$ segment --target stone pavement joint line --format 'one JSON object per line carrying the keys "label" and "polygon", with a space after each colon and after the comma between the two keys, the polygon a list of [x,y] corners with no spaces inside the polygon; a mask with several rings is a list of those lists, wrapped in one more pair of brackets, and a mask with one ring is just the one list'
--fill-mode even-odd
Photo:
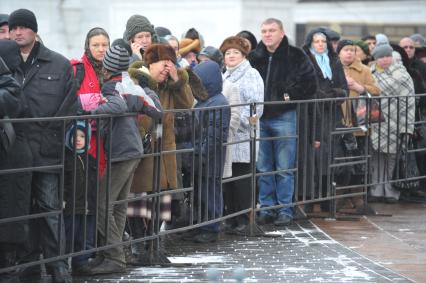
{"label": "stone pavement joint line", "polygon": [[164,240],[164,245],[171,261],[175,263],[189,263],[192,265],[179,267],[144,267],[128,269],[126,274],[90,278],[84,277],[75,277],[73,282],[208,282],[207,278],[208,272],[214,269],[219,278],[219,282],[236,282],[234,271],[244,268],[245,282],[413,282],[408,279],[376,263],[345,247],[332,239],[310,221],[304,220],[295,222],[287,228],[280,228],[280,230],[273,226],[263,227],[268,234],[278,235],[278,237],[243,237],[226,235],[222,234],[220,240],[213,244],[196,244],[179,240],[179,235],[169,235]]}

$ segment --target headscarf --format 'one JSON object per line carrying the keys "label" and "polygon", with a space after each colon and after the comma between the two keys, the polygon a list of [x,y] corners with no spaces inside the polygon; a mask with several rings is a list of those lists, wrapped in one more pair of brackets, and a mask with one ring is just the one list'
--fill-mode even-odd
{"label": "headscarf", "polygon": [[84,49],[85,49],[85,54],[87,57],[89,62],[92,66],[95,72],[100,86],[103,84],[102,61],[99,61],[94,58],[90,51],[89,44],[90,38],[91,38],[98,35],[103,35],[108,38],[108,41],[110,41],[108,33],[102,28],[98,27],[97,27],[90,29],[86,37]]}
{"label": "headscarf", "polygon": [[[309,49],[311,53],[315,56],[316,61],[320,68],[323,74],[324,78],[332,79],[332,73],[330,65],[330,62],[328,54],[328,49],[326,48],[324,52],[320,54],[313,47],[313,43],[311,43],[311,45]],[[315,33],[312,37],[312,41],[315,36],[320,36],[326,38],[326,35],[322,33],[318,32],[319,33]]]}

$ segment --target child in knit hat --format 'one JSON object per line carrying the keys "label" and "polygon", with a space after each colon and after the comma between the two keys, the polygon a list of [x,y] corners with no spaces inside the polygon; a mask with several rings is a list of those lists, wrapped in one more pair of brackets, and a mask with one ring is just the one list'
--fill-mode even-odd
{"label": "child in knit hat", "polygon": [[[98,232],[102,243],[115,244],[122,241],[126,218],[121,216],[126,215],[127,203],[115,205],[113,209],[107,206],[108,202],[122,201],[126,199],[129,192],[135,170],[144,154],[142,141],[135,118],[131,116],[121,116],[112,118],[112,125],[106,128],[111,129],[108,135],[107,150],[111,164],[110,179],[105,181],[99,193],[98,214],[98,223],[104,224],[107,220],[109,225],[101,225]],[[129,66],[129,52],[123,47],[116,45],[109,48],[106,53],[103,62],[105,81],[100,92],[106,99],[106,103],[100,104],[97,108],[90,111],[91,114],[121,114],[127,112],[136,112],[145,114],[159,120],[162,116],[162,109],[157,95],[152,91],[140,87],[125,81],[128,76],[127,70]],[[126,264],[123,247],[119,246],[99,252],[98,257],[104,259],[89,266],[85,273],[92,275],[124,272]],[[129,28],[127,36],[131,36],[135,31]],[[110,184],[108,190],[103,187],[106,183]]]}
{"label": "child in knit hat", "polygon": [[[64,196],[64,217],[66,233],[66,246],[67,252],[75,252],[94,248],[95,223],[96,203],[97,165],[96,158],[86,153],[90,146],[91,130],[89,121],[78,121],[70,127],[66,134],[65,143],[66,148],[65,155]],[[92,254],[86,254],[77,256],[72,258],[72,270],[73,274],[84,273],[84,268]],[[71,247],[74,238],[74,248]]]}

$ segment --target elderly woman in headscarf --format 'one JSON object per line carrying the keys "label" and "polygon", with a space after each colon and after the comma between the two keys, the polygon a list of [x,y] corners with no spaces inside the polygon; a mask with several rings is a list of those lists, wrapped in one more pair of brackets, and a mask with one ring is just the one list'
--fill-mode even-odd
{"label": "elderly woman in headscarf", "polygon": [[[327,31],[323,28],[317,28],[308,33],[303,48],[314,66],[318,83],[318,89],[316,95],[317,99],[348,97],[348,87],[342,65],[333,49],[331,42],[327,35]],[[317,186],[320,191],[320,197],[330,196],[329,187],[327,181],[328,169],[330,165],[329,156],[332,156],[331,161],[333,164],[333,158],[341,154],[340,144],[337,135],[331,136],[329,133],[339,127],[343,127],[342,120],[343,117],[341,107],[343,100],[327,101],[319,104],[320,117],[316,126],[315,138],[318,142],[315,143],[316,150],[316,162],[318,178],[318,182]],[[331,147],[332,152],[328,152]]]}
{"label": "elderly woman in headscarf", "polygon": [[376,45],[372,53],[374,57],[375,61],[370,68],[379,86],[382,90],[381,95],[386,97],[391,96],[400,96],[400,98],[396,97],[387,99],[387,98],[381,100],[381,110],[386,122],[373,125],[372,132],[373,157],[372,161],[373,177],[373,183],[380,183],[371,189],[371,199],[378,200],[382,198],[389,203],[394,203],[398,201],[400,194],[388,181],[392,179],[398,145],[401,139],[401,134],[412,134],[414,129],[415,108],[414,85],[413,81],[403,64],[394,62],[392,57],[393,51],[392,47],[388,43]]}

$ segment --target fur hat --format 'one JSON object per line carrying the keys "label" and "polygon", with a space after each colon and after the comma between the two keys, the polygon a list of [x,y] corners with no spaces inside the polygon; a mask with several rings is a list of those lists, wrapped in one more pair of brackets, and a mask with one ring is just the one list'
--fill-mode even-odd
{"label": "fur hat", "polygon": [[226,38],[221,45],[219,49],[224,54],[229,49],[233,48],[238,50],[245,56],[247,56],[250,51],[250,46],[248,45],[246,40],[241,37],[237,36],[233,36]]}
{"label": "fur hat", "polygon": [[111,46],[107,51],[104,57],[103,62],[103,67],[107,70],[113,73],[118,73],[123,71],[127,71],[128,67],[129,69],[129,64],[130,60],[129,55],[126,49],[125,48],[118,45],[114,46]]}
{"label": "fur hat", "polygon": [[393,49],[392,48],[389,44],[385,43],[381,43],[383,44],[376,45],[372,52],[372,55],[376,60],[380,58],[388,56],[392,56]]}
{"label": "fur hat", "polygon": [[150,32],[152,36],[156,33],[153,26],[146,17],[145,17],[141,15],[132,15],[128,20],[126,24],[126,29],[124,33],[123,38],[128,41],[132,38],[138,33],[143,32]]}
{"label": "fur hat", "polygon": [[9,25],[9,31],[18,26],[21,26],[29,28],[35,32],[36,34],[38,30],[38,26],[36,18],[33,12],[29,10],[25,9],[18,9],[10,14],[8,23]]}
{"label": "fur hat", "polygon": [[146,65],[147,66],[148,66],[153,63],[155,63],[162,60],[171,60],[175,65],[177,61],[175,50],[170,45],[166,44],[153,44],[145,51],[144,56],[144,61]]}
{"label": "fur hat", "polygon": [[200,41],[201,40],[197,39],[183,38],[179,43],[179,49],[178,53],[183,57],[187,55],[191,51],[198,54],[201,50],[201,46]]}

